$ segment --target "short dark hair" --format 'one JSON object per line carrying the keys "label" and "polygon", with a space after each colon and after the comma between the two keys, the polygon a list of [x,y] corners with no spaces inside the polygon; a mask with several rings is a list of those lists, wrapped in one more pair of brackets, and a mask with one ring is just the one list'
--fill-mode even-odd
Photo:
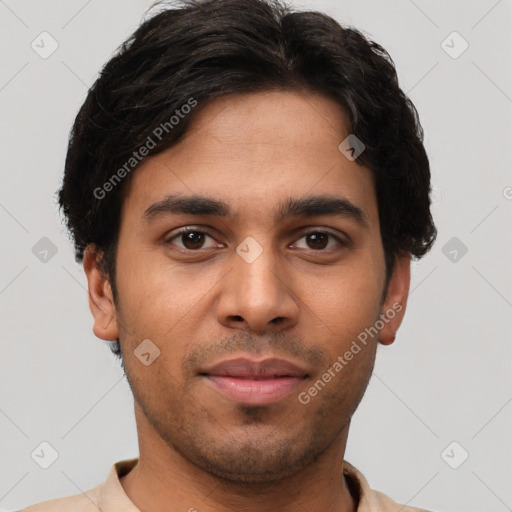
{"label": "short dark hair", "polygon": [[[387,277],[391,275],[397,253],[407,252],[419,259],[429,250],[437,235],[430,211],[430,173],[428,157],[423,145],[423,131],[414,105],[400,88],[393,60],[383,48],[352,27],[343,27],[329,16],[318,12],[298,12],[277,0],[189,0],[171,3],[142,23],[103,68],[76,117],[70,136],[62,188],[59,193],[59,202],[75,245],[77,261],[82,261],[85,247],[93,243],[99,250],[115,296],[115,259],[120,223],[120,212],[126,184],[140,161],[132,155],[153,140],[148,154],[155,155],[177,143],[202,107],[215,98],[231,94],[277,90],[320,93],[336,101],[348,113],[351,133],[363,142],[366,150],[355,160],[374,172]],[[198,107],[184,109],[194,101]]]}

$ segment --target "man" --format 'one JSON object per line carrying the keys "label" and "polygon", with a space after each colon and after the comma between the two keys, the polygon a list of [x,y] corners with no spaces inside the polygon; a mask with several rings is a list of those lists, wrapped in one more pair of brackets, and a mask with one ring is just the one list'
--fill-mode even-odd
{"label": "man", "polygon": [[372,372],[378,343],[391,345],[402,320],[409,290],[411,257],[421,257],[431,248],[436,232],[430,213],[430,171],[415,108],[399,88],[392,60],[382,47],[318,12],[295,12],[279,3],[261,0],[209,0],[172,6],[146,20],[104,68],[76,118],[71,135],[60,202],[86,274],[95,336],[107,341],[120,359],[134,395],[140,457],[114,464],[106,481],[89,492],[28,507],[26,511],[199,511],[324,511],[353,512],[415,510],[373,490],[358,469],[343,460],[351,418],[365,391]]}

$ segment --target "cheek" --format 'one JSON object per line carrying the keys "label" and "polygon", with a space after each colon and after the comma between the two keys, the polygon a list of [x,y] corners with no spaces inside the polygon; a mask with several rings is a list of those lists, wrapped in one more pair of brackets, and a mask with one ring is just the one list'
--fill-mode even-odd
{"label": "cheek", "polygon": [[165,260],[149,257],[150,253],[142,251],[129,252],[119,253],[129,255],[122,258],[118,263],[116,279],[120,301],[117,315],[121,340],[133,350],[143,339],[150,339],[161,351],[161,362],[168,357],[166,352],[172,351],[172,359],[177,365],[178,355],[186,351],[188,346],[197,336],[202,326],[197,317],[206,300],[205,293],[216,283],[216,277],[207,273],[179,271]]}
{"label": "cheek", "polygon": [[332,341],[325,346],[336,357],[354,339],[366,328],[372,325],[378,317],[380,309],[380,300],[383,283],[383,277],[378,266],[369,261],[365,266],[361,264],[337,269],[321,280],[317,281],[302,293],[306,308],[314,313],[313,318],[320,320],[319,325],[325,336]]}
{"label": "cheek", "polygon": [[148,264],[147,259],[141,252],[129,250],[129,243],[125,243],[124,246],[119,245],[118,254],[123,256],[118,257],[116,271],[116,282],[119,300],[117,313],[120,335],[123,342],[133,348],[143,340],[147,338],[155,342],[158,338],[158,327],[162,330],[168,329],[171,319],[167,322],[163,309],[169,298],[161,295],[165,290],[165,279],[158,279],[158,272]]}

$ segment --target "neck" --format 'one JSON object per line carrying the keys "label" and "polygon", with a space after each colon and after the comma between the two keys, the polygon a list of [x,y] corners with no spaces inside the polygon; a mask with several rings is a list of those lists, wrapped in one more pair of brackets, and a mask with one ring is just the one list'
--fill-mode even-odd
{"label": "neck", "polygon": [[271,481],[243,483],[221,479],[193,464],[158,437],[144,431],[149,425],[142,426],[137,417],[140,456],[137,465],[126,475],[120,478],[121,485],[129,498],[140,510],[150,510],[154,512],[173,512],[178,511],[201,512],[232,512],[242,510],[249,512],[265,512],[269,510],[279,510],[283,512],[302,510],[317,512],[328,510],[336,512],[355,512],[357,506],[343,474],[343,463],[349,424],[342,430],[334,441],[315,462],[292,475]]}

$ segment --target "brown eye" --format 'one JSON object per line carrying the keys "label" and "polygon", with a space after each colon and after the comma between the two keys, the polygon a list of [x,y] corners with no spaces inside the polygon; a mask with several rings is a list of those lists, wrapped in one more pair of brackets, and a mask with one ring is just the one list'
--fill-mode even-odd
{"label": "brown eye", "polygon": [[185,248],[193,250],[201,248],[204,242],[204,233],[198,232],[190,232],[181,234],[181,240]]}
{"label": "brown eye", "polygon": [[322,231],[315,231],[313,232],[305,233],[294,246],[300,249],[304,249],[316,251],[320,251],[333,249],[337,246],[341,249],[347,245],[343,240],[331,233]]}
{"label": "brown eye", "polygon": [[324,249],[328,243],[329,235],[325,233],[311,233],[306,235],[306,239],[309,246],[313,249]]}
{"label": "brown eye", "polygon": [[[174,245],[183,250],[197,251],[201,249],[216,247],[217,245],[213,237],[200,230],[187,228],[176,233],[164,242],[169,245]],[[210,245],[205,245],[210,238]]]}

